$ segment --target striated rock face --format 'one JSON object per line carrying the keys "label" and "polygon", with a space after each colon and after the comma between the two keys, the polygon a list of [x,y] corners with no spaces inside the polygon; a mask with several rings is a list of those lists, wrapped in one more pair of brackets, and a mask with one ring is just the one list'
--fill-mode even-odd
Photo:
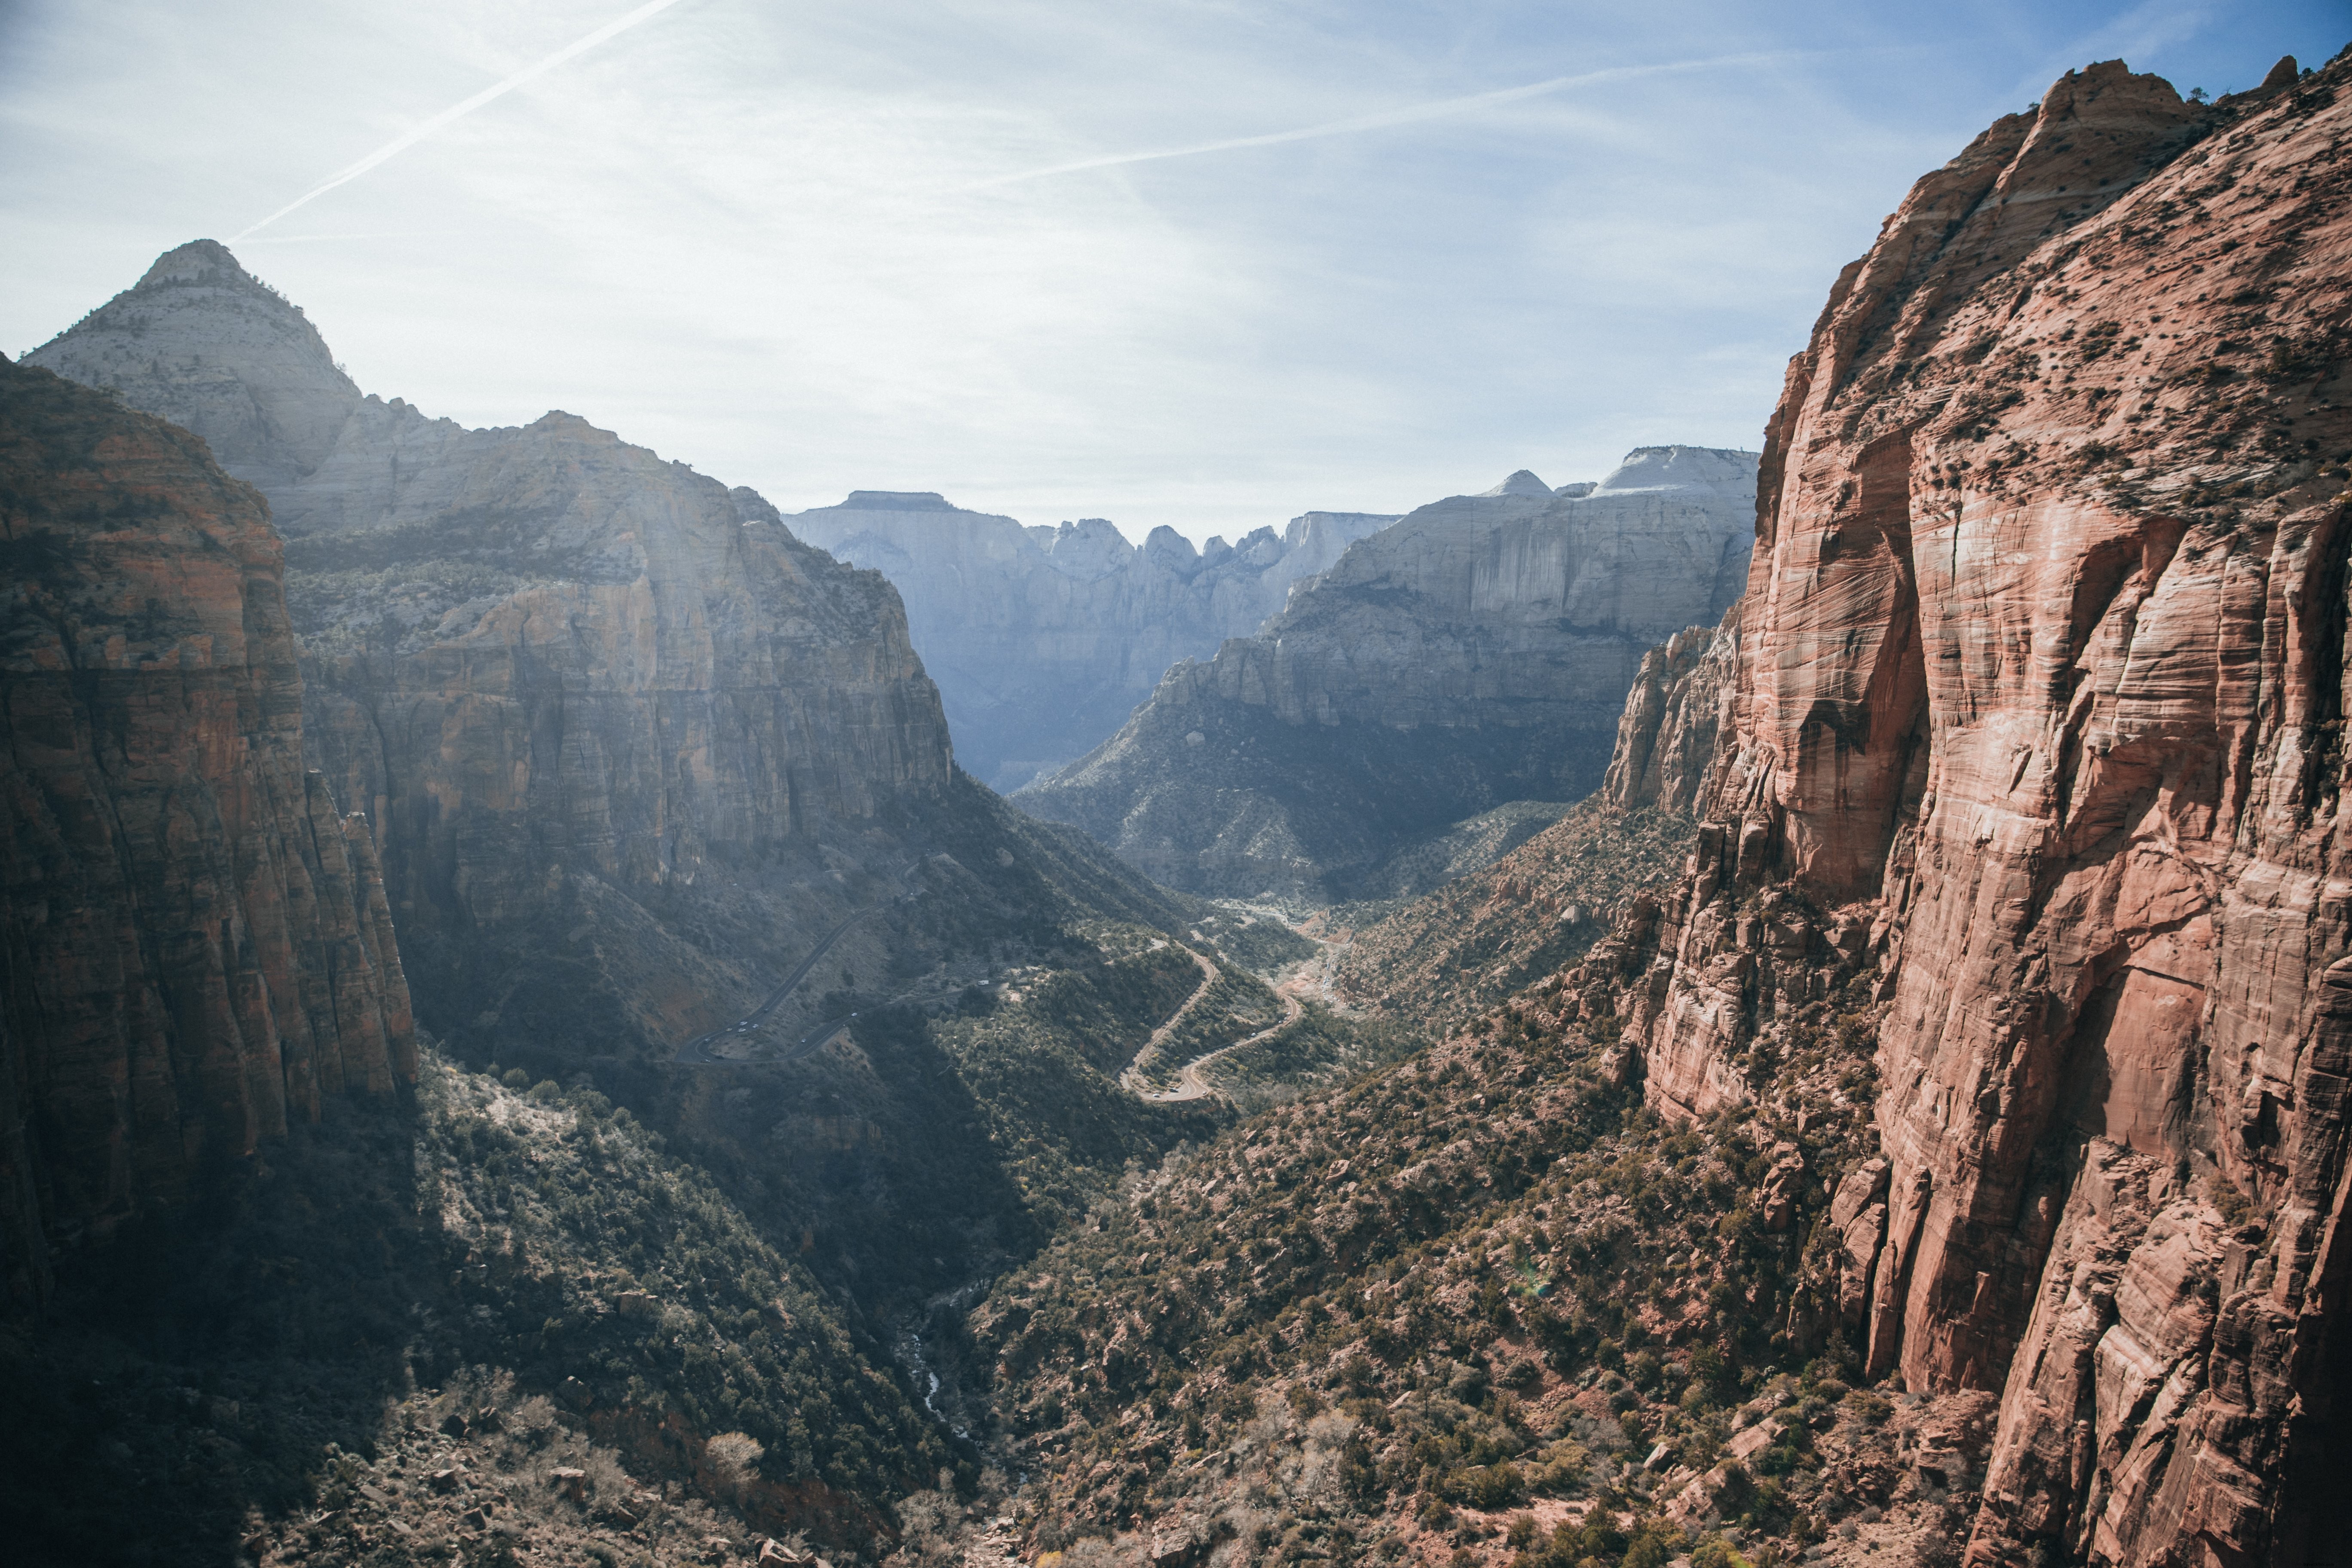
{"label": "striated rock face", "polygon": [[1618,811],[1654,806],[1682,814],[1694,813],[1705,799],[1717,740],[1738,686],[1739,650],[1739,607],[1736,603],[1715,629],[1686,628],[1644,655],[1621,715],[1615,746],[1598,796],[1605,805]]}
{"label": "striated rock face", "polygon": [[2202,107],[2115,61],[2069,75],[1915,188],[1868,256],[1842,275],[1770,425],[1738,660],[1689,875],[1630,940],[1654,956],[1623,999],[1654,1106],[1687,1117],[1735,1101],[1784,1025],[1860,973],[1879,1001],[1877,1125],[1885,1163],[1838,1193],[1841,1316],[1871,1370],[1917,1388],[2000,1390],[2000,1419],[1970,1552],[1979,1563],[2020,1562],[2031,1548],[2116,1563],[2332,1561],[2347,1522],[2340,1481],[2352,1405],[2345,1087],[2352,1068],[2352,852],[2341,829],[2352,426],[2344,358],[2352,340],[2352,63]]}
{"label": "striated rock face", "polygon": [[[798,542],[766,504],[560,412],[520,428],[472,430],[351,389],[309,322],[209,241],[166,255],[143,280],[33,356],[68,374],[108,382],[130,403],[179,420],[230,455],[225,466],[263,486],[287,544],[288,601],[305,661],[306,742],[337,794],[369,817],[420,1011],[465,1051],[535,1050],[572,1056],[656,1051],[745,1011],[850,910],[914,889],[908,871],[949,819],[980,832],[989,806],[953,777],[947,729],[888,583]],[[867,931],[844,947],[845,962],[881,941]]]}
{"label": "striated rock face", "polygon": [[1230,641],[1207,663],[1180,662],[1119,733],[1093,753],[1021,794],[1018,803],[1037,815],[1078,825],[1166,884],[1205,892],[1321,899],[1355,896],[1401,848],[1506,801],[1578,799],[1601,784],[1622,709],[1648,647],[1694,623],[1716,620],[1740,591],[1752,528],[1756,458],[1747,454],[1677,447],[1638,449],[1603,482],[1555,491],[1523,471],[1485,495],[1440,500],[1349,548],[1328,572],[1297,587],[1287,608],[1255,637]]}
{"label": "striated rock face", "polygon": [[1164,526],[1136,547],[1103,519],[1025,528],[1010,518],[965,510],[929,492],[856,491],[840,506],[803,511],[787,519],[795,533],[844,560],[882,572],[902,594],[915,646],[940,688],[962,765],[1000,790],[1013,790],[1091,750],[1114,732],[1179,658],[1210,656],[1225,638],[1248,635],[1281,608],[1293,583],[1328,569],[1348,544],[1398,520],[1392,515],[1310,511],[1280,532],[1262,527],[1233,545],[1213,538],[1202,551]]}
{"label": "striated rock face", "polygon": [[260,496],[222,472],[193,436],[57,376],[0,362],[0,699],[8,746],[0,754],[0,947],[7,982],[0,1012],[0,1223],[11,1301],[40,1298],[51,1247],[186,1197],[200,1169],[320,1112],[321,1097],[349,1091],[384,1095],[416,1070],[409,998],[371,838],[362,821],[340,815],[327,780],[302,766],[302,684],[281,584],[281,552]]}

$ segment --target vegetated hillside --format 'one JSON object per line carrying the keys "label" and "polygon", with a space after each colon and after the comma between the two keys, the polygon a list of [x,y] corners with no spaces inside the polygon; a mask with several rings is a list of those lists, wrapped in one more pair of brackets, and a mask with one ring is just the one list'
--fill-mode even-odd
{"label": "vegetated hillside", "polygon": [[[793,1063],[693,1068],[667,1112],[684,1131],[667,1142],[575,1075],[567,1088],[520,1068],[473,1074],[428,1050],[413,1109],[342,1110],[200,1187],[204,1209],[66,1256],[48,1318],[11,1330],[5,1371],[19,1404],[58,1425],[19,1426],[18,1489],[0,1509],[26,1521],[37,1562],[138,1561],[158,1543],[254,1541],[266,1562],[335,1562],[449,1542],[466,1556],[512,1547],[674,1553],[709,1536],[805,1531],[837,1557],[870,1561],[890,1548],[898,1502],[947,1474],[968,1492],[993,1425],[961,1318],[972,1295],[1172,1150],[1212,1141],[1233,1117],[1220,1101],[1150,1105],[1118,1086],[1126,1061],[1200,983],[1192,955],[1145,927],[1104,924],[1087,943],[958,993],[944,1008],[880,1005],[823,1050]],[[577,1500],[550,1488],[559,1464],[590,1476]],[[140,1508],[112,1518],[123,1487],[142,1487]],[[436,1490],[433,1471],[470,1471]]]}
{"label": "vegetated hillside", "polygon": [[1210,661],[1177,663],[1117,735],[1087,756],[1020,792],[1017,803],[1035,815],[1079,825],[1158,881],[1186,891],[1313,905],[1417,890],[1418,862],[1458,862],[1477,843],[1501,853],[1509,834],[1469,831],[1465,820],[1514,802],[1570,803],[1600,785],[1623,698],[1647,647],[1696,621],[1715,619],[1738,593],[1753,533],[1754,455],[1706,447],[1638,448],[1600,483],[1552,489],[1524,470],[1485,494],[1444,499],[1354,544],[1255,637],[1229,640]]}
{"label": "vegetated hillside", "polygon": [[[51,1316],[9,1331],[1,1363],[11,1414],[0,1480],[16,1562],[64,1564],[232,1560],[242,1540],[263,1561],[343,1563],[540,1548],[573,1561],[596,1540],[630,1556],[700,1549],[718,1506],[730,1538],[798,1527],[854,1550],[883,1524],[887,1499],[971,1458],[922,1410],[886,1353],[787,1251],[779,1251],[699,1171],[665,1153],[662,1141],[594,1092],[503,1085],[425,1052],[412,1105],[337,1105],[230,1175],[200,1213],[146,1225],[109,1248],[67,1259]],[[569,1500],[550,1476],[556,1464],[586,1470],[580,1499]],[[432,1472],[463,1463],[463,1478],[436,1485]],[[762,1451],[714,1441],[739,1433]]]}
{"label": "vegetated hillside", "polygon": [[1839,1319],[1843,1256],[1822,1219],[1884,1171],[1867,1162],[1874,1009],[1860,984],[1810,1006],[1749,1063],[1755,1102],[1677,1130],[1644,1110],[1613,1037],[1610,984],[1579,967],[1523,994],[1445,1045],[1356,1087],[1295,1103],[1127,1182],[1120,1199],[1001,1286],[973,1318],[980,1344],[993,1354],[1017,1463],[1042,1481],[1023,1519],[1032,1547],[1050,1552],[1093,1536],[1120,1560],[1302,1561],[1659,1564],[1687,1548],[1702,1562],[1736,1547],[1761,1562],[1819,1542],[1833,1561],[1955,1561],[1949,1533],[1990,1431],[1983,1395],[1923,1404],[1860,1392],[1859,1348]]}
{"label": "vegetated hillside", "polygon": [[1601,789],[1513,853],[1370,925],[1340,946],[1334,984],[1344,995],[1377,1012],[1443,1032],[1568,966],[1610,930],[1635,894],[1676,872],[1694,838],[1694,809],[1703,796],[1727,700],[1737,674],[1740,607],[1734,605],[1717,629],[1688,628],[1644,656],[1619,721],[1615,749]]}
{"label": "vegetated hillside", "polygon": [[1211,656],[1225,637],[1247,636],[1282,608],[1291,583],[1328,570],[1347,544],[1398,520],[1396,516],[1310,511],[1280,531],[1260,527],[1234,544],[1214,537],[1202,549],[1164,525],[1133,546],[1104,519],[1024,527],[1012,519],[957,508],[934,492],[856,491],[840,504],[788,516],[793,533],[845,562],[883,573],[904,598],[912,639],[940,693],[962,765],[998,790],[1011,791],[1089,751],[1114,732],[1179,658]]}
{"label": "vegetated hillside", "polygon": [[1353,936],[1337,967],[1337,984],[1350,1000],[1378,1012],[1438,1026],[1455,1024],[1564,967],[1602,936],[1629,897],[1679,869],[1692,841],[1694,825],[1689,816],[1654,807],[1622,812],[1593,796],[1498,863],[1466,876]]}

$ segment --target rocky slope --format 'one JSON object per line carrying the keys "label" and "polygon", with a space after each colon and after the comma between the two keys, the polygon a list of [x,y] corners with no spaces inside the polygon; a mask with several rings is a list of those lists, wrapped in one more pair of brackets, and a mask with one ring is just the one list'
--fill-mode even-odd
{"label": "rocky slope", "polygon": [[2204,108],[2114,61],[2061,79],[2034,112],[2005,119],[1914,190],[1869,255],[1842,276],[1770,426],[1738,676],[1689,876],[1623,930],[1622,1014],[1655,1109],[1680,1120],[1748,1102],[1790,1019],[1860,963],[1888,1006],[1876,1037],[1878,1160],[1847,1177],[1832,1215],[1844,1257],[1825,1319],[1856,1339],[1866,1370],[1923,1391],[1984,1390],[2000,1400],[1970,1555],[1988,1564],[2036,1550],[2111,1563],[2321,1561],[2347,1523],[2339,1485],[2347,1384],[2345,1075],[2352,1071],[2344,788],[2352,237],[2344,140],[2352,124],[2352,62],[2310,75],[2285,61],[2261,90]]}
{"label": "rocky slope", "polygon": [[348,1092],[383,1097],[415,1071],[410,1000],[366,824],[341,814],[330,782],[302,766],[302,681],[281,582],[282,554],[260,496],[217,468],[197,438],[48,373],[0,362],[0,700],[8,744],[0,756],[0,961],[7,979],[0,1021],[0,1215],[8,1303],[22,1306],[46,1294],[52,1246],[105,1235],[138,1214],[186,1202],[203,1171],[320,1114],[323,1099]]}
{"label": "rocky slope", "polygon": [[766,504],[560,412],[521,428],[468,429],[352,387],[310,322],[215,243],[201,240],[166,254],[142,280],[32,356],[216,442],[226,468],[263,487],[288,547],[288,597],[304,656],[307,747],[337,792],[370,820],[421,1016],[464,1054],[545,1066],[664,1059],[678,1043],[748,1013],[826,931],[861,908],[880,912],[843,938],[834,975],[914,968],[1066,910],[1074,880],[1112,902],[1150,898],[1076,845],[1055,846],[955,772],[938,694],[921,669],[889,584],[800,542]]}
{"label": "rocky slope", "polygon": [[1638,450],[1601,484],[1554,490],[1523,472],[1485,495],[1440,500],[1350,548],[1256,637],[1228,642],[1211,661],[1179,663],[1118,734],[1088,756],[1020,794],[1031,813],[1080,826],[1160,881],[1185,889],[1321,902],[1387,889],[1380,870],[1400,850],[1506,801],[1574,801],[1601,784],[1620,712],[1647,648],[1695,623],[1714,621],[1740,591],[1753,522],[1754,457],[1679,446]]}
{"label": "rocky slope", "polygon": [[1292,583],[1327,570],[1349,543],[1398,520],[1392,515],[1310,511],[1279,532],[1262,527],[1232,545],[1218,537],[1201,550],[1165,526],[1135,547],[1104,519],[1025,528],[1009,518],[964,510],[929,492],[856,491],[842,505],[790,515],[793,531],[845,561],[882,572],[902,595],[914,643],[939,688],[962,766],[1005,792],[1090,751],[1116,731],[1174,662],[1212,654],[1225,638],[1248,635],[1282,608]]}

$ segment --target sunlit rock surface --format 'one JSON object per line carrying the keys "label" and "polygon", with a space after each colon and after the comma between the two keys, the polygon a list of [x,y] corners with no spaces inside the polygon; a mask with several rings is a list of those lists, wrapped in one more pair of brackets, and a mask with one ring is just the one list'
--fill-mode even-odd
{"label": "sunlit rock surface", "polygon": [[[1728,699],[1695,690],[1679,706],[1721,716],[1689,875],[1628,928],[1626,1022],[1657,1110],[1699,1117],[1738,1102],[1780,1021],[1875,975],[1880,1165],[1840,1190],[1838,1311],[1866,1364],[1921,1390],[2000,1393],[1972,1561],[2327,1562],[2345,1538],[2344,1422],[2352,1413],[2345,1088],[2352,1061],[2352,868],[2343,832],[2352,242],[2343,140],[2352,126],[2352,64],[2305,77],[2286,61],[2262,91],[2200,107],[2115,61],[2071,74],[1917,184],[1869,254],[1841,276],[1768,431],[1757,538]],[[1690,773],[1627,759],[1627,781]],[[1663,668],[1644,710],[1675,708]]]}

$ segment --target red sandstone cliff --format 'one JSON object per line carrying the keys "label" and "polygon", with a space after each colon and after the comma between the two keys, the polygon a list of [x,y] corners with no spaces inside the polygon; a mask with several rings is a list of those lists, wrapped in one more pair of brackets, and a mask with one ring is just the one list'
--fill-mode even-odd
{"label": "red sandstone cliff", "polygon": [[54,375],[0,363],[0,1225],[11,1300],[37,1299],[45,1288],[49,1246],[185,1195],[199,1167],[319,1112],[321,1096],[351,1090],[383,1095],[415,1070],[409,1001],[369,834],[301,764],[301,683],[283,593],[281,549],[258,493],[223,474],[195,437]]}
{"label": "red sandstone cliff", "polygon": [[1877,976],[1880,1161],[1850,1177],[1834,1207],[1846,1257],[1840,1309],[1871,1367],[1919,1388],[2000,1390],[2000,1417],[1970,1549],[1979,1563],[2015,1561],[2033,1546],[2113,1563],[2304,1561],[2305,1542],[2339,1531],[2350,1331],[2337,1326],[2352,1262],[2344,1089],[2352,1068],[2352,846],[2341,829],[2352,410],[2343,370],[2352,333],[2352,63],[2206,107],[2113,61],[2059,80],[2035,112],[2005,119],[1912,191],[1867,257],[1843,273],[1769,426],[1738,661],[1691,869],[1645,934],[1656,956],[1624,1004],[1654,1106],[1700,1115],[1748,1093],[1733,1059],[1860,966]]}

